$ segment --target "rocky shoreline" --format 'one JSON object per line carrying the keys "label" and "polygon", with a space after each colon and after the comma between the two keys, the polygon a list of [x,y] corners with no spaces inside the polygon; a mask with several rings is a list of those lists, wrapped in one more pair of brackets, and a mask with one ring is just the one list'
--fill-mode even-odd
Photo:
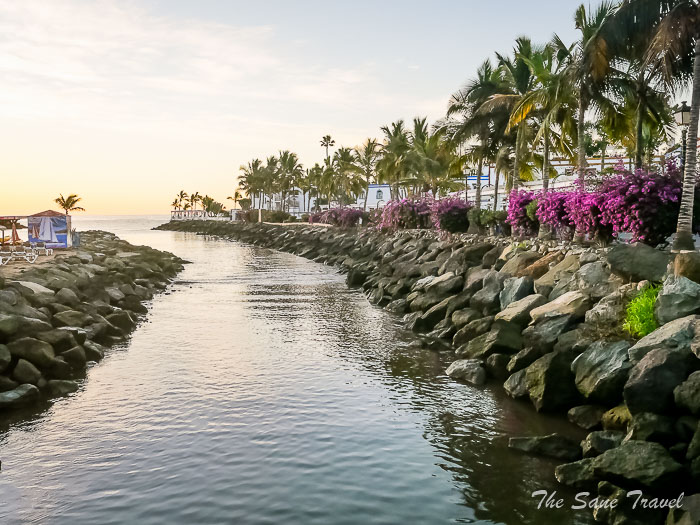
{"label": "rocky shoreline", "polygon": [[146,302],[165,289],[177,273],[182,270],[184,261],[172,254],[144,246],[134,246],[110,233],[99,231],[81,232],[81,248],[60,252],[51,260],[14,274],[0,273],[0,420],[12,417],[17,408],[35,406],[48,399],[65,395],[78,390],[79,384],[91,362],[101,361],[111,346],[124,341],[147,312]]}
{"label": "rocky shoreline", "polygon": [[[369,229],[347,229],[200,221],[183,221],[164,224],[159,229],[214,235],[288,252],[337,267],[347,274],[347,285],[362,288],[370,302],[402,317],[406,326],[417,334],[417,343],[432,351],[449,352],[455,359],[445,372],[453,378],[480,386],[488,381],[501,383],[509,396],[531,402],[537,411],[560,413],[590,433],[580,444],[558,435],[511,438],[511,448],[562,460],[554,475],[560,483],[599,497],[597,501],[620,502],[614,509],[604,505],[594,511],[595,520],[606,523],[698,523],[700,507],[700,315],[700,263],[695,253],[672,255],[646,246],[617,244],[607,248],[565,245],[551,241],[517,242],[510,239],[464,235],[441,239],[431,230],[404,231],[389,235]],[[649,282],[663,283],[654,311],[661,327],[638,341],[621,330],[626,305]],[[644,498],[666,498],[666,507],[657,502],[644,506],[627,495],[641,489]],[[671,508],[670,501],[683,493],[683,509]]]}

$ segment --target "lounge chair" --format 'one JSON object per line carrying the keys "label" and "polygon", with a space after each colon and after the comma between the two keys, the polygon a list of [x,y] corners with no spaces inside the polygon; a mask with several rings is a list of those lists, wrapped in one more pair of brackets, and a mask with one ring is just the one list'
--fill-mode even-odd
{"label": "lounge chair", "polygon": [[11,254],[12,259],[23,259],[32,264],[36,261],[38,255],[32,251],[28,251],[24,248],[20,248],[22,249],[14,250]]}
{"label": "lounge chair", "polygon": [[1,248],[0,249],[0,265],[6,265],[12,258],[12,251],[3,247]]}
{"label": "lounge chair", "polygon": [[53,250],[52,248],[48,248],[44,242],[39,242],[41,243],[36,243],[33,248],[36,253],[38,254],[51,255],[53,254]]}

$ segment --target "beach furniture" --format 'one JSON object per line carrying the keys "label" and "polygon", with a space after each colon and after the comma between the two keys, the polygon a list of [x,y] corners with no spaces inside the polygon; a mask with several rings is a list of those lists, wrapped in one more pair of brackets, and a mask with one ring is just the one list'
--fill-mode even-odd
{"label": "beach furniture", "polygon": [[34,247],[33,248],[35,252],[39,255],[43,254],[48,256],[53,254],[53,250],[52,248],[48,248],[44,242],[39,242],[41,243],[35,243]]}
{"label": "beach furniture", "polygon": [[30,250],[29,251],[24,247],[11,251],[11,259],[23,259],[32,264],[35,262],[38,256],[34,251]]}

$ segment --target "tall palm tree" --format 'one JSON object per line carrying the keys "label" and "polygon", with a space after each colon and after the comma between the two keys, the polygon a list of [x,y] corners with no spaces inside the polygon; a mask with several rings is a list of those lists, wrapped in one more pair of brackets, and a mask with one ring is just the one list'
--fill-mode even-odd
{"label": "tall palm tree", "polygon": [[357,169],[362,175],[364,179],[365,190],[365,194],[363,206],[363,211],[367,210],[366,209],[369,192],[369,186],[376,177],[376,164],[381,155],[380,146],[376,139],[368,139],[359,147],[355,148],[355,165]]}
{"label": "tall palm tree", "polygon": [[190,194],[189,201],[193,210],[196,210],[196,207],[198,203],[202,200],[202,196],[197,192]]}
{"label": "tall palm tree", "polygon": [[424,133],[423,122],[416,118],[414,122],[414,136],[413,145],[414,149],[413,164],[416,176],[416,182],[422,191],[431,191],[433,196],[437,197],[440,192],[455,190],[461,185],[463,159],[456,154],[454,144],[446,136],[446,130],[443,126],[438,128],[432,133]]}
{"label": "tall palm tree", "polygon": [[303,173],[303,167],[299,161],[297,155],[287,150],[280,152],[278,161],[279,167],[277,174],[277,189],[280,191],[282,210],[285,211],[286,198],[288,193],[294,186],[294,184]]}
{"label": "tall palm tree", "polygon": [[389,126],[385,126],[381,128],[385,136],[384,143],[382,147],[382,157],[377,164],[377,168],[378,176],[381,181],[390,184],[391,199],[396,199],[399,195],[399,183],[406,178],[409,168],[409,156],[411,149],[411,142],[403,120],[398,120]]}
{"label": "tall palm tree", "polygon": [[[311,209],[311,199],[313,195],[318,198],[322,196],[322,191],[324,168],[319,163],[315,163],[308,173],[309,185],[309,204],[307,209]],[[315,208],[319,207],[318,199]]]}
{"label": "tall palm tree", "polygon": [[331,135],[324,135],[321,140],[320,142],[321,146],[325,148],[326,155],[326,159],[330,159],[329,148],[334,146],[336,142],[332,139]]}
{"label": "tall palm tree", "polygon": [[82,200],[77,194],[71,194],[66,197],[65,198],[61,193],[60,196],[53,201],[57,204],[65,211],[67,217],[70,211],[85,211],[85,209],[76,205]]}
{"label": "tall palm tree", "polygon": [[171,204],[171,207],[175,210],[181,209],[180,208],[180,202],[177,197],[176,197]]}
{"label": "tall palm tree", "polygon": [[[251,161],[245,166],[240,166],[241,174],[238,181],[240,187],[251,199],[251,205],[254,210],[255,208],[255,201],[260,195],[262,189],[263,173],[263,165],[261,160],[256,158]],[[262,207],[262,200],[260,200],[257,207]]]}
{"label": "tall palm tree", "polygon": [[333,157],[333,162],[336,179],[336,187],[339,199],[339,203],[341,207],[353,197],[355,197],[363,188],[364,179],[360,177],[360,171],[355,162],[356,161],[354,152],[351,148],[341,147],[335,153]]}
{"label": "tall palm tree", "polygon": [[238,188],[234,192],[233,196],[227,196],[227,200],[232,200],[234,203],[234,208],[236,208],[239,201],[243,198],[242,194]]}
{"label": "tall palm tree", "polygon": [[184,201],[185,203],[188,199],[188,194],[182,190],[177,194],[178,204],[179,208],[182,208]]}

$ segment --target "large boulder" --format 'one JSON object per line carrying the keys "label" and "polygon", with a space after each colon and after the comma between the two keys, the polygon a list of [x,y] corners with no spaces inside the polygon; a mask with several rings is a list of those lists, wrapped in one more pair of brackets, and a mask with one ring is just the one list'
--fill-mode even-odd
{"label": "large boulder", "polygon": [[447,272],[432,280],[425,288],[426,291],[445,296],[462,289],[464,282],[464,278],[460,275],[456,275],[452,272]]}
{"label": "large boulder", "polygon": [[0,393],[0,409],[7,408],[12,408],[34,402],[39,396],[39,391],[37,387],[31,384],[22,384],[15,388],[15,389]]}
{"label": "large boulder", "polygon": [[637,286],[634,284],[628,284],[620,287],[616,290],[600,299],[594,306],[585,313],[585,322],[589,325],[594,326],[601,331],[607,328],[614,330],[620,326],[625,315],[625,310],[629,302],[637,293]]}
{"label": "large boulder", "polygon": [[632,365],[629,360],[628,351],[630,344],[626,341],[597,341],[591,345],[575,359],[572,365],[572,369],[575,375],[575,382],[578,389],[583,395],[588,400],[605,404],[609,406],[619,402]]}
{"label": "large boulder", "polygon": [[594,457],[599,455],[608,450],[618,447],[622,442],[625,436],[624,432],[611,430],[604,430],[602,431],[596,431],[589,433],[587,437],[581,442],[581,447],[584,458]]}
{"label": "large boulder", "polygon": [[447,368],[446,373],[448,376],[454,379],[461,379],[477,386],[483,385],[486,381],[486,371],[481,365],[481,361],[476,359],[461,359],[455,361]]}
{"label": "large boulder", "polygon": [[575,272],[579,269],[580,265],[579,256],[572,254],[567,256],[543,275],[535,280],[534,286],[535,292],[549,297],[549,295],[560,280],[571,278]]}
{"label": "large boulder", "polygon": [[689,251],[676,254],[674,261],[674,275],[685,277],[697,283],[700,283],[700,253],[696,251]]}
{"label": "large boulder", "polygon": [[[430,330],[440,321],[446,317],[448,307],[452,297],[449,297],[428,309],[419,319],[414,326],[414,331],[425,331]],[[134,327],[133,322],[129,317],[129,321],[123,320],[117,326],[126,332]],[[106,318],[111,322],[118,319],[113,318],[118,314],[112,314]]]}
{"label": "large boulder", "polygon": [[595,300],[600,299],[610,293],[616,288],[615,283],[612,282],[610,272],[602,262],[599,261],[584,265],[574,274],[575,286],[579,291]]}
{"label": "large boulder", "polygon": [[700,415],[700,371],[695,371],[682,383],[674,389],[674,398],[676,406],[688,411],[695,415]]}
{"label": "large boulder", "polygon": [[27,383],[37,385],[42,376],[40,371],[32,364],[30,362],[23,359],[19,359],[12,373],[12,378],[20,384]]}
{"label": "large boulder", "polygon": [[8,347],[0,343],[0,372],[5,371],[11,362],[12,356]]}
{"label": "large boulder", "polygon": [[0,338],[5,341],[11,336],[15,334],[19,329],[20,324],[19,322],[19,318],[17,315],[13,315],[0,313]]}
{"label": "large boulder", "polygon": [[531,320],[530,312],[534,309],[545,304],[547,300],[544,296],[537,294],[533,294],[510,303],[500,312],[496,314],[495,319],[516,324],[525,327]]}
{"label": "large boulder", "polygon": [[477,337],[489,331],[494,321],[494,316],[488,316],[480,319],[473,320],[464,326],[455,333],[452,344],[456,347],[459,347]]}
{"label": "large boulder", "polygon": [[586,458],[569,463],[565,463],[560,465],[555,468],[555,477],[560,484],[577,489],[590,489],[596,486],[596,479],[593,470],[593,464],[594,458]]}
{"label": "large boulder", "polygon": [[546,351],[539,347],[526,347],[521,350],[511,357],[507,365],[507,371],[511,373],[511,374],[526,368],[546,353]]}
{"label": "large boulder", "polygon": [[617,244],[611,247],[607,253],[607,259],[612,271],[626,279],[633,281],[641,281],[646,280],[654,282],[658,282],[662,281],[671,257],[670,254],[657,250],[647,245],[640,243],[633,244]]}
{"label": "large boulder", "polygon": [[536,455],[555,458],[566,461],[574,461],[580,459],[582,451],[579,445],[568,438],[556,433],[539,437],[513,437],[509,439],[508,447],[517,450]]}
{"label": "large boulder", "polygon": [[524,251],[517,253],[507,261],[499,271],[503,274],[511,276],[515,276],[542,256],[538,252],[530,251]]}
{"label": "large boulder", "polygon": [[522,348],[522,338],[518,327],[508,323],[501,323],[495,322],[490,331],[473,339],[463,346],[459,348],[456,352],[459,357],[465,357],[473,359],[485,359],[492,354],[496,353],[511,354],[516,352]]}
{"label": "large boulder", "polygon": [[625,441],[631,440],[654,441],[669,446],[677,441],[677,437],[673,418],[656,414],[649,412],[642,412],[632,416],[631,420],[628,426],[628,432]]}
{"label": "large boulder", "polygon": [[532,277],[514,277],[506,279],[503,289],[499,295],[500,306],[502,310],[514,302],[524,298],[532,294],[534,290]]}
{"label": "large boulder", "polygon": [[84,327],[93,321],[92,317],[88,314],[80,311],[72,310],[69,310],[55,314],[52,319],[54,326],[59,327],[67,326]]}
{"label": "large boulder", "polygon": [[27,281],[10,281],[5,285],[16,290],[33,305],[38,306],[44,306],[54,301],[55,292],[52,290],[38,283]]}
{"label": "large boulder", "polygon": [[467,273],[464,286],[464,290],[473,294],[479,290],[483,287],[483,282],[485,277],[490,274],[493,270],[475,267],[469,269]]}
{"label": "large boulder", "polygon": [[465,309],[460,309],[453,312],[451,318],[452,323],[457,327],[460,328],[468,324],[473,321],[482,318],[481,314],[475,310],[471,308],[463,308]]}
{"label": "large boulder", "polygon": [[662,348],[658,348],[649,352],[632,368],[623,391],[625,402],[631,414],[636,414],[642,412],[651,412],[659,414],[663,414],[674,407],[673,390],[686,379],[695,358],[689,350],[684,351]]}
{"label": "large boulder", "polygon": [[655,315],[660,324],[665,324],[674,320],[698,313],[700,312],[700,284],[697,283],[685,277],[669,276],[664,282],[663,286],[658,295],[655,306]]}
{"label": "large boulder", "polygon": [[53,347],[49,343],[32,338],[26,337],[11,342],[7,346],[12,355],[28,361],[41,368],[49,366],[55,356]]}
{"label": "large boulder", "polygon": [[700,316],[694,315],[672,321],[652,332],[638,341],[629,351],[630,360],[635,363],[639,361],[648,353],[656,348],[676,349],[680,351],[687,350],[694,350],[697,356],[700,357]]}
{"label": "large boulder", "polygon": [[482,312],[486,315],[496,313],[499,309],[500,303],[499,298],[506,276],[495,271],[490,271],[484,278],[482,288],[473,295],[470,301],[470,306],[475,309]]}
{"label": "large boulder", "polygon": [[518,276],[526,276],[533,279],[537,279],[549,272],[550,266],[560,261],[562,258],[561,252],[557,251],[548,253],[525,268],[518,273]]}
{"label": "large boulder", "polygon": [[57,397],[64,396],[70,393],[76,392],[80,386],[74,381],[68,380],[49,380],[47,384],[51,397]]}
{"label": "large boulder", "polygon": [[567,413],[567,417],[570,422],[586,430],[590,430],[600,426],[603,415],[606,411],[603,407],[595,405],[580,405],[570,409]]}
{"label": "large boulder", "polygon": [[49,344],[53,347],[54,351],[59,353],[75,346],[78,344],[72,333],[66,330],[58,329],[50,329],[52,330],[36,333],[35,338]]}
{"label": "large boulder", "polygon": [[526,373],[526,369],[522,369],[508,377],[503,386],[507,394],[514,399],[519,399],[527,397],[528,393]]}
{"label": "large boulder", "polygon": [[604,429],[609,430],[615,430],[626,431],[632,417],[627,406],[623,403],[606,411],[601,418],[601,423]]}
{"label": "large boulder", "polygon": [[74,291],[69,288],[62,288],[56,293],[55,298],[58,303],[69,306],[76,306],[80,303],[80,299]]}
{"label": "large boulder", "polygon": [[530,313],[532,320],[536,323],[548,319],[567,315],[574,319],[583,318],[590,305],[590,301],[588,297],[579,291],[570,291],[552,301],[534,309]]}
{"label": "large boulder", "polygon": [[551,352],[538,359],[526,369],[526,379],[529,396],[537,411],[553,411],[567,409],[576,404],[580,397],[574,382],[574,377],[571,371],[572,355],[562,352]]}
{"label": "large boulder", "polygon": [[528,346],[537,347],[548,350],[553,348],[559,337],[565,332],[569,330],[573,322],[571,315],[564,315],[558,317],[550,318],[536,324],[528,326],[522,333],[524,346]]}

